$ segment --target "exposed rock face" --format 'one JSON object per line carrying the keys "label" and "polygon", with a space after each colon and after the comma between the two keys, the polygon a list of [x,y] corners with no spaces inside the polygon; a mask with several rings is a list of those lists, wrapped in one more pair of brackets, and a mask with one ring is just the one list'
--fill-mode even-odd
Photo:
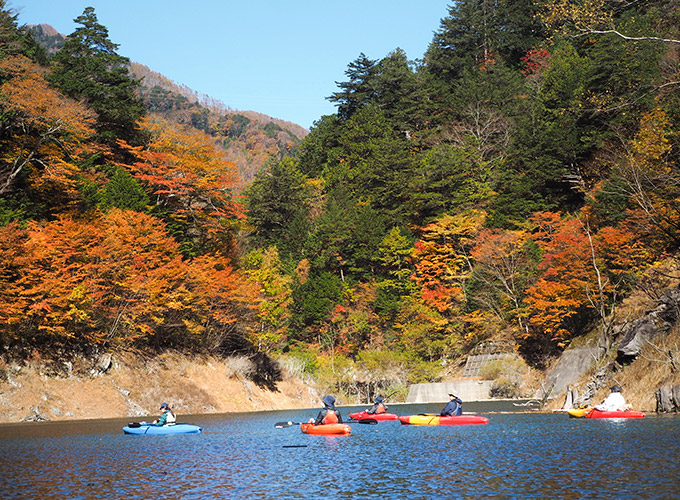
{"label": "exposed rock face", "polygon": [[101,373],[106,373],[111,366],[112,361],[112,357],[110,353],[106,353],[101,355],[98,360],[96,365],[96,369]]}
{"label": "exposed rock face", "polygon": [[661,413],[676,412],[680,411],[680,385],[667,385],[659,388],[656,392],[656,403],[657,401],[656,412]]}
{"label": "exposed rock face", "polygon": [[596,372],[582,389],[581,394],[578,394],[578,397],[574,399],[574,406],[585,404],[590,404],[596,392],[603,387],[611,383],[613,373],[614,373],[616,364],[615,362],[611,362]]}
{"label": "exposed rock face", "polygon": [[665,292],[659,300],[658,306],[644,316],[624,326],[620,330],[621,339],[617,348],[617,359],[621,364],[637,357],[645,343],[669,331],[677,320],[680,303],[680,288],[674,288]]}

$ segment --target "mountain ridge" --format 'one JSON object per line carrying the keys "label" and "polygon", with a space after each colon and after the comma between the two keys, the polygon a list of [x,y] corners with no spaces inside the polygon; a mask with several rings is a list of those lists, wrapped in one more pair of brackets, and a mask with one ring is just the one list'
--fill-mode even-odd
{"label": "mountain ridge", "polygon": [[[147,113],[159,115],[164,118],[182,125],[200,130],[210,135],[225,153],[225,158],[236,163],[242,186],[248,185],[262,166],[272,157],[280,158],[293,151],[309,131],[300,125],[251,110],[240,110],[232,108],[216,98],[196,91],[185,85],[177,83],[158,72],[151,70],[146,64],[130,61],[130,74],[140,81],[139,93],[144,102]],[[26,25],[36,41],[52,56],[62,47],[67,37],[48,24]]]}

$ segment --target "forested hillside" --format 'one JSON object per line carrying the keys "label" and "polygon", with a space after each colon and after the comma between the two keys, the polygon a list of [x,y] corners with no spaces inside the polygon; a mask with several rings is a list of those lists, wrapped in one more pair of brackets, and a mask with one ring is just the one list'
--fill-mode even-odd
{"label": "forested hillside", "polygon": [[47,346],[181,348],[230,351],[255,346],[260,352],[281,355],[338,391],[361,385],[377,388],[438,379],[465,354],[484,342],[494,341],[520,353],[528,364],[540,369],[576,338],[598,329],[605,345],[612,334],[618,304],[660,260],[677,252],[680,233],[678,149],[680,9],[673,1],[467,0],[452,2],[422,59],[411,60],[400,48],[375,61],[359,53],[331,99],[338,113],[321,117],[298,145],[296,131],[271,121],[262,127],[263,160],[240,198],[238,173],[248,169],[227,160],[223,150],[249,148],[253,139],[242,130],[253,118],[240,113],[219,115],[162,85],[141,86],[90,8],[76,20],[81,26],[50,59],[18,27],[1,0],[0,63],[2,122],[0,180],[0,315],[4,349],[27,352]]}
{"label": "forested hillside", "polygon": [[148,113],[162,117],[172,122],[192,127],[212,137],[219,148],[225,151],[224,157],[236,164],[241,188],[251,182],[257,172],[271,159],[280,159],[293,153],[308,131],[301,126],[252,111],[240,111],[231,109],[223,103],[209,96],[201,95],[185,86],[178,85],[140,63],[132,63],[130,70],[132,76],[141,81],[138,91]]}
{"label": "forested hillside", "polygon": [[600,0],[591,2],[522,0],[508,1],[463,0],[452,3],[423,58],[412,62],[400,48],[375,61],[362,54],[347,66],[346,78],[329,99],[337,105],[337,114],[319,118],[296,154],[262,170],[247,191],[248,220],[253,229],[245,265],[266,287],[260,341],[269,348],[328,354],[332,362],[310,368],[317,371],[330,364],[337,388],[356,384],[356,370],[399,382],[437,379],[446,365],[485,341],[495,341],[519,352],[530,365],[541,369],[576,338],[599,328],[604,346],[611,337],[618,304],[659,260],[677,251],[680,233],[678,152],[680,12],[676,3],[665,1],[627,2]]}
{"label": "forested hillside", "polygon": [[[249,336],[258,307],[257,288],[238,268],[239,236],[246,220],[239,197],[240,181],[236,165],[209,134],[148,111],[139,81],[131,77],[129,60],[121,55],[90,7],[75,19],[78,26],[51,58],[25,28],[18,28],[14,14],[0,2],[0,91],[2,107],[0,145],[0,327],[3,356],[42,359],[57,356],[67,360],[70,355],[125,347],[159,352],[169,348],[216,353],[255,353]],[[181,99],[186,109],[200,109]]]}

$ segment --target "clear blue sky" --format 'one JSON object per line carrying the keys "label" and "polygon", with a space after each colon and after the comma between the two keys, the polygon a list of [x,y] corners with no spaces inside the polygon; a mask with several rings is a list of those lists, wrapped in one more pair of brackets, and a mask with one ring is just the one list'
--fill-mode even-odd
{"label": "clear blue sky", "polygon": [[363,52],[370,60],[383,58],[396,48],[404,49],[409,59],[421,59],[453,0],[349,0],[334,2],[323,0],[284,1],[273,0],[7,0],[7,6],[17,12],[19,24],[48,24],[67,36],[78,26],[72,21],[88,6],[94,7],[99,23],[107,27],[111,41],[118,44],[120,54],[198,92],[218,99],[231,108],[256,111],[308,127],[321,116],[335,112],[335,107],[325,99],[337,90],[336,81],[345,81],[347,65]]}

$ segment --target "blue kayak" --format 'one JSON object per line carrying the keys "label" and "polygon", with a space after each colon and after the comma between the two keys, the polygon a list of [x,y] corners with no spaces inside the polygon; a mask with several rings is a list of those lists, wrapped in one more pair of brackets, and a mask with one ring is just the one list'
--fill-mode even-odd
{"label": "blue kayak", "polygon": [[146,435],[180,434],[189,433],[200,433],[202,429],[201,427],[193,424],[181,423],[158,426],[144,422],[139,423],[131,423],[123,427],[123,431],[125,434]]}

